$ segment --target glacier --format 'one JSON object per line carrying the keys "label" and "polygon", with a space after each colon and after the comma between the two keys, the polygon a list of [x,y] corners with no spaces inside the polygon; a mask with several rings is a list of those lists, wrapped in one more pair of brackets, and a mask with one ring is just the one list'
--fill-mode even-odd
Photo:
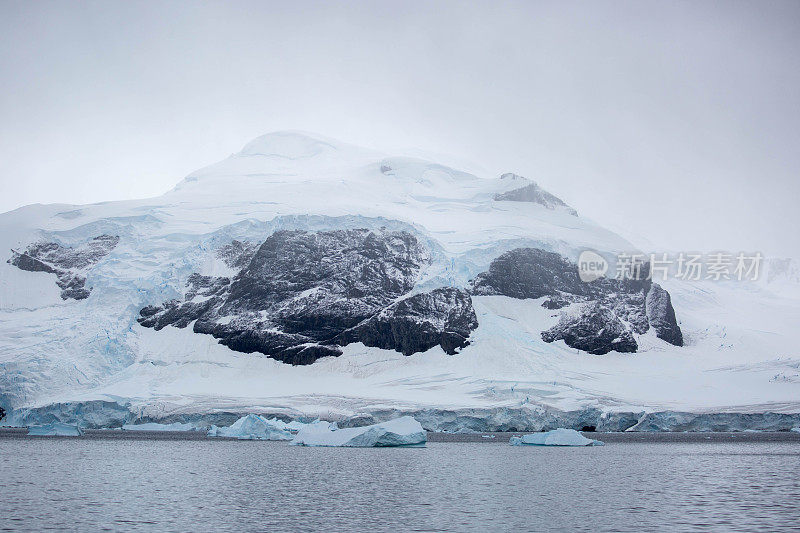
{"label": "glacier", "polygon": [[365,426],[346,428],[335,428],[318,425],[309,426],[302,429],[295,435],[290,444],[298,446],[329,447],[385,447],[408,446],[423,446],[427,441],[427,435],[421,424],[411,416],[404,416],[386,422]]}
{"label": "glacier", "polygon": [[[7,425],[78,423],[87,428],[180,423],[228,426],[250,413],[282,420],[330,420],[343,426],[379,423],[398,416],[413,416],[429,431],[532,431],[593,426],[618,431],[788,430],[800,424],[800,358],[796,325],[800,320],[800,280],[792,260],[768,259],[759,282],[668,281],[591,290],[576,282],[571,269],[583,249],[596,250],[614,267],[614,256],[637,249],[622,237],[585,218],[534,181],[511,173],[487,175],[417,158],[380,153],[301,132],[278,132],[259,137],[225,160],[194,172],[162,197],[87,205],[31,205],[0,216],[0,332],[0,403]],[[265,279],[274,280],[266,292],[252,290]]]}
{"label": "glacier", "polygon": [[523,446],[527,445],[536,446],[601,446],[605,444],[601,441],[586,438],[577,431],[570,429],[562,428],[558,428],[553,430],[541,433],[527,434],[519,437],[515,436],[511,437],[509,443],[514,446]]}

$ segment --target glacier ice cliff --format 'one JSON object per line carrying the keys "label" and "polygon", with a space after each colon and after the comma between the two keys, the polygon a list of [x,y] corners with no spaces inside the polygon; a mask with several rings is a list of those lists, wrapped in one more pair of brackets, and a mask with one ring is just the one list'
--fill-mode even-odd
{"label": "glacier ice cliff", "polygon": [[513,432],[540,432],[563,428],[579,431],[591,428],[598,432],[694,432],[785,431],[800,426],[800,413],[755,412],[747,413],[697,413],[674,411],[642,412],[606,411],[592,408],[564,411],[541,405],[513,407],[461,408],[456,409],[436,408],[403,409],[393,408],[374,408],[351,414],[339,416],[329,422],[319,420],[308,422],[309,417],[302,412],[265,411],[258,414],[219,410],[180,411],[156,417],[131,404],[95,400],[87,402],[72,402],[15,410],[6,417],[4,424],[19,427],[59,423],[76,425],[88,429],[129,427],[133,429],[143,424],[157,423],[162,425],[179,424],[185,427],[212,427],[215,435],[237,437],[248,432],[228,429],[249,420],[261,430],[292,432],[308,428],[322,429],[363,427],[379,424],[403,417],[410,417],[419,422],[426,431],[458,433]]}

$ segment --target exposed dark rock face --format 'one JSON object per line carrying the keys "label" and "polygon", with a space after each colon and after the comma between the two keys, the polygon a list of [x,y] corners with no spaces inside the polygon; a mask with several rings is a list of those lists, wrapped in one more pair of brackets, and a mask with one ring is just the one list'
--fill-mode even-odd
{"label": "exposed dark rock face", "polygon": [[242,242],[234,239],[230,244],[223,246],[217,250],[216,254],[228,267],[239,269],[243,268],[248,264],[259,247],[257,244],[249,242]]}
{"label": "exposed dark rock face", "polygon": [[65,300],[69,299],[82,300],[89,296],[91,289],[85,287],[86,278],[85,271],[109,253],[119,242],[119,236],[101,235],[85,244],[75,248],[64,247],[54,242],[43,242],[32,244],[23,252],[12,251],[12,257],[7,262],[25,271],[53,273],[57,276],[57,285],[62,289],[61,298]]}
{"label": "exposed dark rock face", "polygon": [[158,306],[147,306],[140,311],[139,324],[157,329],[170,325],[185,327],[194,320],[194,332],[210,334],[232,349],[246,353],[259,352],[289,364],[310,364],[320,357],[341,355],[340,346],[355,342],[400,351],[407,355],[439,345],[450,354],[467,344],[466,338],[477,325],[469,294],[455,289],[441,289],[396,301],[412,290],[422,267],[430,261],[430,253],[411,233],[356,229],[317,232],[279,231],[272,235],[251,255],[241,243],[226,247],[222,257],[234,257],[229,265],[245,264],[234,278],[191,275],[183,301],[173,300]]}
{"label": "exposed dark rock face", "polygon": [[451,288],[440,288],[427,293],[417,294],[391,305],[372,317],[338,336],[335,341],[342,344],[361,342],[366,345],[401,351],[405,356],[427,350],[439,344],[447,354],[455,354],[457,350],[469,344],[468,337],[478,324],[469,293],[461,289]]}
{"label": "exposed dark rock face", "polygon": [[511,173],[501,175],[501,180],[521,180],[529,184],[520,187],[494,196],[494,201],[509,201],[535,203],[543,206],[549,209],[564,208],[572,215],[577,216],[577,212],[557,197],[546,191],[540,187],[534,182],[530,182],[521,177]]}
{"label": "exposed dark rock face", "polygon": [[657,284],[653,284],[648,293],[645,302],[647,319],[656,332],[658,337],[674,345],[679,346],[683,346],[683,337],[679,326],[678,326],[674,310],[669,293]]}
{"label": "exposed dark rock face", "polygon": [[0,421],[2,421],[5,417],[5,411],[1,406],[0,408]]}
{"label": "exposed dark rock face", "polygon": [[546,342],[551,342],[563,339],[568,346],[593,354],[601,355],[613,351],[625,353],[634,352],[639,348],[631,331],[617,316],[611,309],[599,302],[589,303],[577,314],[566,313],[562,315],[557,325],[542,333],[542,339]]}
{"label": "exposed dark rock face", "polygon": [[522,299],[548,297],[542,305],[549,309],[560,309],[573,305],[578,306],[562,312],[559,322],[549,330],[542,333],[542,337],[547,343],[562,339],[569,346],[595,354],[604,354],[610,351],[634,352],[639,348],[632,333],[643,334],[652,326],[659,337],[677,346],[683,346],[683,340],[668,293],[649,279],[649,269],[647,264],[640,267],[638,279],[610,279],[604,277],[591,282],[581,282],[576,264],[555,253],[533,248],[519,248],[507,252],[494,260],[487,271],[477,276],[473,283],[473,295],[498,294]]}
{"label": "exposed dark rock face", "polygon": [[429,252],[408,232],[387,232],[377,233],[366,230],[338,230],[328,232],[278,231],[265,241],[248,265],[236,277],[231,286],[229,302],[223,307],[222,312],[255,311],[267,310],[278,317],[285,332],[317,337],[331,337],[369,317],[413,288],[422,265],[430,261]]}
{"label": "exposed dark rock face", "polygon": [[492,295],[499,294],[520,299],[535,299],[545,296],[576,295],[587,296],[595,292],[593,284],[583,283],[579,278],[577,266],[559,254],[535,248],[517,248],[501,255],[491,262],[489,270],[478,275],[473,282],[473,295]]}

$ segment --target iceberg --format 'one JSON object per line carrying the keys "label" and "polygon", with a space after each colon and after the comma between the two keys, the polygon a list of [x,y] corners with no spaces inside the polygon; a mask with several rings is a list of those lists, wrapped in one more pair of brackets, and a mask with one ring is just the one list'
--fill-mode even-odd
{"label": "iceberg", "polygon": [[365,447],[424,446],[427,440],[427,433],[416,419],[408,416],[404,416],[390,421],[367,426],[339,429],[335,424],[313,423],[300,430],[289,444],[303,446],[336,447]]}
{"label": "iceberg", "polygon": [[791,428],[791,430],[792,432],[796,432],[800,433],[800,427],[795,427]]}
{"label": "iceberg", "polygon": [[168,424],[155,423],[130,424],[126,424],[122,426],[122,430],[131,431],[195,431],[199,429],[196,425],[189,423],[181,423],[177,422]]}
{"label": "iceberg", "polygon": [[514,446],[532,445],[537,446],[601,446],[605,444],[602,441],[589,439],[585,437],[577,431],[571,429],[559,428],[555,430],[539,433],[523,435],[522,437],[511,437],[510,444]]}
{"label": "iceberg", "polygon": [[292,435],[285,428],[285,423],[275,424],[261,416],[253,414],[249,414],[241,418],[230,426],[221,428],[213,425],[206,434],[210,437],[225,437],[236,438],[240,440],[292,440]]}
{"label": "iceberg", "polygon": [[285,428],[290,431],[295,433],[307,428],[313,428],[328,429],[332,431],[338,429],[338,424],[335,422],[327,422],[319,419],[316,419],[311,422],[306,423],[295,420],[285,425]]}
{"label": "iceberg", "polygon": [[28,436],[66,436],[75,437],[83,435],[83,431],[79,426],[56,422],[55,423],[28,427]]}

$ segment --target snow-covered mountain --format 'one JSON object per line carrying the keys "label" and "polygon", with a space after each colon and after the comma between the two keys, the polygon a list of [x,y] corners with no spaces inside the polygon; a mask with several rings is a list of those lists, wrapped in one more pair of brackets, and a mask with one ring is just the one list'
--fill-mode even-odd
{"label": "snow-covered mountain", "polygon": [[[33,205],[0,215],[0,248],[7,256],[0,266],[0,402],[11,422],[79,418],[86,425],[116,425],[135,419],[174,421],[252,412],[335,418],[383,418],[399,412],[413,412],[430,429],[527,429],[552,423],[618,428],[672,429],[716,424],[779,428],[796,422],[800,406],[800,358],[796,326],[800,321],[796,264],[772,259],[764,282],[652,282],[648,279],[580,281],[575,261],[582,250],[596,250],[612,264],[617,253],[636,251],[625,239],[596,225],[531,180],[512,174],[480,176],[425,160],[388,156],[305,133],[279,132],[259,137],[225,160],[189,175],[170,192],[158,198],[82,206]],[[747,423],[736,413],[776,413]]]}

